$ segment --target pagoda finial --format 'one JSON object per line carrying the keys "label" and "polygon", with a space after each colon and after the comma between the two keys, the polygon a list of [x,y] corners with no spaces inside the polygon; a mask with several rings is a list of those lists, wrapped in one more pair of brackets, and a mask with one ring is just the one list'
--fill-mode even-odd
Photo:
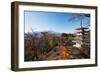
{"label": "pagoda finial", "polygon": [[81,18],[80,25],[82,29],[82,20]]}

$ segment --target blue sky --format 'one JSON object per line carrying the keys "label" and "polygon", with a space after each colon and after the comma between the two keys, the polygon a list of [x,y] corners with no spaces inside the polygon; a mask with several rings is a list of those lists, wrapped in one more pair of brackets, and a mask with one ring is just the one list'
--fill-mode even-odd
{"label": "blue sky", "polygon": [[[37,32],[47,31],[51,31],[63,33],[72,33],[76,30],[73,30],[77,28],[80,27],[80,19],[75,20],[71,21],[70,22],[71,17],[74,17],[72,15],[74,14],[75,16],[75,13],[69,13],[55,12],[48,12],[34,11],[24,11],[24,17],[25,29],[25,33],[30,32],[31,32],[31,29],[33,29],[33,31],[39,31]],[[91,17],[84,17],[83,21],[82,19],[83,23],[83,26],[86,26],[86,24],[89,24],[89,18]]]}

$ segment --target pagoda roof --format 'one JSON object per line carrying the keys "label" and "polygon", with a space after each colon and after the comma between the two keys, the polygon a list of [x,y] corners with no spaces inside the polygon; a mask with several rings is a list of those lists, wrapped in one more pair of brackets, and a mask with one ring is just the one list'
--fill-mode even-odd
{"label": "pagoda roof", "polygon": [[75,30],[85,29],[89,29],[85,27],[79,27],[81,28],[76,28]]}

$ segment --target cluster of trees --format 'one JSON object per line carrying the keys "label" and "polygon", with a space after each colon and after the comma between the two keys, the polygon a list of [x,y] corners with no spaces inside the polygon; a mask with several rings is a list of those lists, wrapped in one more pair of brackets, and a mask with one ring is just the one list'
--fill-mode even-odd
{"label": "cluster of trees", "polygon": [[65,44],[69,46],[71,46],[75,43],[73,43],[74,37],[74,35],[70,33],[69,34],[63,33],[62,34],[62,38]]}
{"label": "cluster of trees", "polygon": [[58,43],[64,43],[65,45],[68,44],[66,45],[71,45],[74,43],[72,41],[74,36],[72,35],[74,34],[69,34],[63,33],[59,36],[58,36],[55,34],[48,34],[48,32],[43,32],[39,34],[43,34],[39,37],[37,37],[38,35],[38,33],[33,33],[35,32],[31,33],[25,33],[25,38],[24,36],[25,43],[24,41],[25,45],[25,53],[24,51],[25,55],[24,60],[27,61],[32,61],[45,60],[45,58],[48,53],[49,52],[57,46],[60,44]]}

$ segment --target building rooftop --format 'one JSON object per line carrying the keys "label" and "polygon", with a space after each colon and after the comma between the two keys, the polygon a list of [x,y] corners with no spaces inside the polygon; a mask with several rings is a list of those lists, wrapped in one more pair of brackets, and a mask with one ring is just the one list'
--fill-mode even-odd
{"label": "building rooftop", "polygon": [[83,29],[81,30],[85,29],[89,29],[85,27],[79,27],[81,28],[77,28],[74,30],[78,30]]}

